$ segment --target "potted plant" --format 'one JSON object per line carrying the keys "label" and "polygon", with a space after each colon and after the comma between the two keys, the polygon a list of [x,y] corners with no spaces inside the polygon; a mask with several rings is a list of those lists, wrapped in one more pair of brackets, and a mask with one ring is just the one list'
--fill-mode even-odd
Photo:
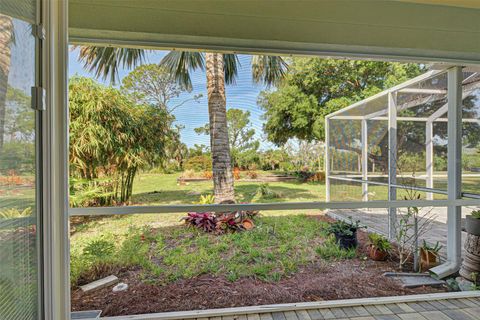
{"label": "potted plant", "polygon": [[423,244],[421,248],[420,249],[420,264],[421,270],[427,270],[438,265],[439,261],[439,251],[441,250],[442,246],[442,244],[441,246],[437,240],[437,242],[434,247],[430,245],[424,240],[423,239]]}
{"label": "potted plant", "polygon": [[369,241],[369,248],[368,252],[371,259],[377,261],[384,261],[386,258],[389,252],[392,247],[391,244],[387,238],[381,235],[375,233],[371,233],[368,235]]}
{"label": "potted plant", "polygon": [[357,231],[360,227],[360,220],[354,222],[350,216],[350,221],[346,222],[342,220],[338,220],[331,224],[328,229],[329,233],[334,235],[338,244],[339,244],[340,248],[345,249],[356,248],[358,244],[357,237]]}
{"label": "potted plant", "polygon": [[471,212],[471,214],[466,216],[466,225],[465,225],[467,233],[477,236],[480,236],[480,210],[476,210]]}

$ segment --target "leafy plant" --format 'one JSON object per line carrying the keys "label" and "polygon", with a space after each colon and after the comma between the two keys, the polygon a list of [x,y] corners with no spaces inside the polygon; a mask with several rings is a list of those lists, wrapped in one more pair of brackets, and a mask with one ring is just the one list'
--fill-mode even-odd
{"label": "leafy plant", "polygon": [[[418,248],[418,239],[426,233],[430,228],[436,216],[432,210],[427,210],[422,213],[418,207],[408,207],[406,213],[399,215],[399,218],[396,222],[395,228],[396,232],[395,236],[397,252],[399,259],[399,268],[402,269],[413,254],[417,254]],[[420,194],[418,193],[413,189],[407,189],[407,195],[404,196],[404,200],[416,200],[420,199]]]}
{"label": "leafy plant", "polygon": [[385,252],[389,252],[387,251],[391,250],[392,246],[388,239],[382,235],[374,233],[370,233],[368,236],[370,244],[376,248],[376,249]]}
{"label": "leafy plant", "polygon": [[236,167],[233,170],[233,176],[235,180],[239,180],[241,178],[240,173],[240,168]]}
{"label": "leafy plant", "polygon": [[215,203],[215,199],[214,195],[210,194],[206,194],[208,195],[201,195],[199,200],[198,204],[202,204],[204,205],[209,204],[213,204]]}
{"label": "leafy plant", "polygon": [[190,169],[185,170],[182,174],[182,178],[191,178],[195,177],[196,174],[194,170]]}
{"label": "leafy plant", "polygon": [[356,249],[354,248],[347,249],[343,249],[336,243],[335,238],[331,237],[324,244],[320,246],[315,249],[316,253],[323,259],[328,261],[333,259],[337,260],[350,259],[354,258],[356,255]]}
{"label": "leafy plant", "polygon": [[207,179],[211,179],[213,178],[213,174],[212,171],[204,171],[202,175],[204,179],[205,178]]}
{"label": "leafy plant", "polygon": [[360,226],[360,220],[354,221],[353,221],[352,217],[349,217],[350,221],[346,222],[342,220],[338,220],[330,224],[327,230],[328,233],[333,234],[340,236],[352,236],[356,230],[360,229],[358,228],[363,228],[363,226]]}
{"label": "leafy plant", "polygon": [[476,210],[471,212],[471,216],[476,219],[480,219],[480,210]]}
{"label": "leafy plant", "polygon": [[201,229],[206,232],[212,232],[216,230],[217,220],[217,219],[214,214],[210,213],[202,213],[190,212],[187,216],[182,218],[185,222],[185,223],[195,227]]}
{"label": "leafy plant", "polygon": [[423,241],[421,249],[427,252],[433,253],[433,254],[437,255],[439,252],[443,247],[437,240],[436,244],[434,246],[430,245],[424,240]]}
{"label": "leafy plant", "polygon": [[246,174],[248,178],[252,179],[256,179],[258,177],[258,173],[255,171],[249,170],[251,171],[247,171]]}
{"label": "leafy plant", "polygon": [[0,211],[0,219],[7,219],[23,217],[31,216],[32,214],[32,208],[30,207],[27,208],[21,211],[19,209],[15,208],[11,208]]}
{"label": "leafy plant", "polygon": [[115,246],[113,242],[105,239],[98,239],[90,241],[83,250],[83,256],[91,261],[103,261],[108,259],[112,257],[115,251]]}
{"label": "leafy plant", "polygon": [[256,191],[256,196],[266,199],[280,198],[281,196],[281,194],[271,189],[268,183],[264,183],[260,184]]}

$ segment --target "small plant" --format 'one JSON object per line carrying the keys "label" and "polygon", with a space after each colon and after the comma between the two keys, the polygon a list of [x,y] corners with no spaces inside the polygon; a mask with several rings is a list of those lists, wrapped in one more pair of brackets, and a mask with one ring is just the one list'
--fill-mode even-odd
{"label": "small plant", "polygon": [[345,249],[341,248],[332,238],[328,240],[323,244],[315,249],[316,253],[323,259],[328,261],[331,260],[336,260],[351,259],[356,256],[356,252],[355,248],[351,248]]}
{"label": "small plant", "polygon": [[263,183],[261,184],[260,184],[256,191],[256,196],[259,197],[266,199],[280,198],[281,196],[281,194],[271,189],[268,183]]}
{"label": "small plant", "polygon": [[476,210],[471,212],[471,216],[476,219],[480,219],[480,210]]}
{"label": "small plant", "polygon": [[327,232],[334,235],[340,247],[344,249],[353,248],[357,247],[358,244],[356,236],[357,231],[359,228],[363,228],[363,226],[360,226],[360,221],[358,220],[354,222],[352,218],[349,216],[350,221],[346,222],[342,220],[338,220],[333,223],[327,228]]}
{"label": "small plant", "polygon": [[246,172],[247,177],[251,179],[255,179],[258,178],[258,173],[255,171],[250,171],[252,170]]}
{"label": "small plant", "polygon": [[182,178],[194,178],[196,174],[194,170],[192,169],[187,169],[189,170],[185,170],[182,174]]}
{"label": "small plant", "polygon": [[233,170],[233,176],[235,180],[239,180],[241,178],[240,173],[240,168],[236,167]]}
{"label": "small plant", "polygon": [[391,250],[392,246],[388,239],[385,237],[381,235],[375,233],[371,233],[368,235],[369,241],[369,255],[372,260],[379,261],[384,261],[386,258],[389,251]]}
{"label": "small plant", "polygon": [[349,217],[350,221],[346,222],[342,220],[338,220],[330,224],[331,225],[327,228],[328,233],[337,235],[346,236],[351,236],[360,228],[361,228],[360,224],[360,220],[358,220],[354,222],[352,218],[353,217]]}
{"label": "small plant", "polygon": [[424,240],[423,239],[423,243],[420,249],[420,264],[421,270],[427,270],[437,265],[439,260],[439,252],[442,248],[443,246],[437,241],[435,245],[434,246],[430,245]]}
{"label": "small plant", "polygon": [[425,251],[433,253],[438,254],[439,252],[443,247],[437,240],[436,244],[434,246],[430,245],[424,240],[423,241],[421,249]]}
{"label": "small plant", "polygon": [[182,220],[184,220],[186,224],[193,226],[202,230],[206,232],[212,232],[216,230],[217,220],[217,219],[214,214],[210,213],[202,213],[190,212],[187,216],[182,218]]}
{"label": "small plant", "polygon": [[381,251],[387,252],[391,250],[392,246],[388,239],[382,235],[374,233],[370,233],[368,236],[370,244],[376,248]]}
{"label": "small plant", "polygon": [[113,256],[115,250],[115,246],[113,242],[103,239],[96,239],[98,240],[93,240],[88,243],[83,250],[83,255],[87,260],[94,261],[103,261]]}
{"label": "small plant", "polygon": [[215,202],[215,200],[214,195],[208,194],[206,195],[201,195],[199,200],[198,204],[204,204],[202,205],[210,204],[214,204]]}
{"label": "small plant", "polygon": [[211,180],[213,178],[213,174],[212,171],[204,171],[202,175],[203,177],[203,178]]}
{"label": "small plant", "polygon": [[0,211],[0,219],[9,219],[23,217],[31,216],[32,214],[32,208],[29,207],[21,211],[16,208],[5,209],[5,210]]}
{"label": "small plant", "polygon": [[478,276],[480,275],[476,272],[472,272],[470,275],[471,278],[473,283],[471,287],[472,290],[480,290],[480,286],[478,280]]}

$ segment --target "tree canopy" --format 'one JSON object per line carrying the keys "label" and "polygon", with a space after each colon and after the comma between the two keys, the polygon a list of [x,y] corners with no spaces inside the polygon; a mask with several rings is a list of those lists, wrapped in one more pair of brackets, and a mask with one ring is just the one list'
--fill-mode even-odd
{"label": "tree canopy", "polygon": [[260,95],[258,101],[260,106],[265,110],[264,117],[265,121],[264,128],[268,139],[277,145],[283,145],[290,139],[295,138],[307,141],[324,141],[324,117],[328,114],[416,76],[422,72],[422,66],[415,64],[406,64],[386,62],[362,61],[310,58],[292,58],[288,71],[280,85],[273,91],[263,91]]}
{"label": "tree canopy", "polygon": [[160,164],[166,155],[166,146],[179,137],[171,128],[172,118],[163,110],[155,108],[149,105],[138,105],[127,95],[114,88],[101,85],[90,79],[77,77],[70,80],[69,89],[70,121],[70,162],[71,172],[74,177],[87,181],[88,186],[97,188],[102,187],[103,198],[96,204],[104,204],[114,202],[124,202],[129,199],[132,191],[133,180],[138,170],[154,164]]}
{"label": "tree canopy", "polygon": [[[227,112],[228,138],[233,166],[240,166],[247,165],[248,160],[253,160],[249,158],[256,156],[254,154],[258,149],[260,144],[259,141],[254,139],[255,133],[255,129],[251,127],[250,112],[235,108],[230,108]],[[194,131],[198,134],[203,134],[210,135],[209,124],[205,124],[203,127],[195,128]]]}

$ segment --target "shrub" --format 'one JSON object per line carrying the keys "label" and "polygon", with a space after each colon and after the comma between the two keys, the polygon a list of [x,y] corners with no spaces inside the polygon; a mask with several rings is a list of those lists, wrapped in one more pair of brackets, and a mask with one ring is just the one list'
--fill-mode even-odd
{"label": "shrub", "polygon": [[185,162],[184,167],[185,169],[199,172],[204,171],[211,171],[212,169],[212,161],[211,157],[204,155],[198,155],[200,156],[195,156],[190,158]]}
{"label": "shrub", "polygon": [[195,177],[195,171],[190,169],[186,170],[182,173],[182,178],[191,178]]}
{"label": "shrub", "polygon": [[260,184],[256,191],[256,196],[261,197],[265,199],[280,198],[281,196],[281,194],[271,189],[268,183],[263,183],[261,184]]}
{"label": "shrub", "polygon": [[213,177],[213,172],[211,171],[204,171],[202,175],[204,179],[205,178],[208,179],[212,179]]}
{"label": "shrub", "polygon": [[236,166],[233,170],[233,176],[235,180],[239,180],[241,178],[240,173],[240,169],[237,167]]}
{"label": "shrub", "polygon": [[97,239],[91,241],[87,244],[83,250],[83,256],[87,259],[91,261],[104,261],[110,259],[113,255],[115,251],[115,247],[114,242],[103,239]]}
{"label": "shrub", "polygon": [[258,177],[258,173],[255,171],[247,171],[246,174],[247,177],[251,179],[256,179]]}

